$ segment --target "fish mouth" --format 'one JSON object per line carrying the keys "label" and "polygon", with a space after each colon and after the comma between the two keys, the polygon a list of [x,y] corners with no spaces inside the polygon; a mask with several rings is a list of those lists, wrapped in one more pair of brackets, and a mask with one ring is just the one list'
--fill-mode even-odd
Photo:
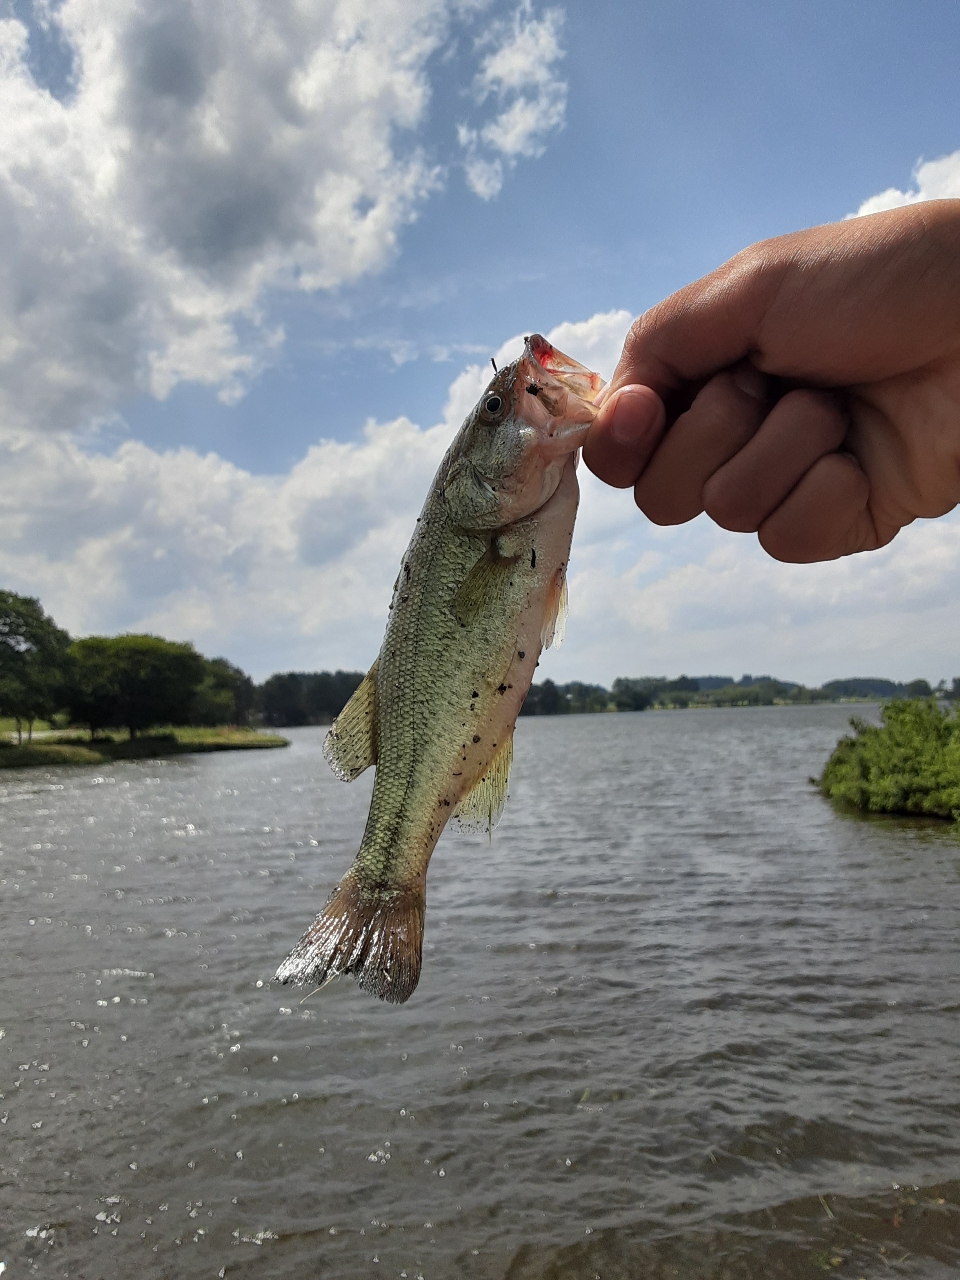
{"label": "fish mouth", "polygon": [[540,334],[526,336],[524,356],[536,362],[545,373],[549,374],[567,389],[589,404],[593,404],[605,384],[601,376],[560,351]]}
{"label": "fish mouth", "polygon": [[[540,334],[526,336],[524,353],[519,363],[520,384],[527,401],[526,409],[536,418],[550,452],[558,455],[576,450],[582,445],[597,411],[595,400],[605,384],[601,376],[560,351]],[[530,403],[531,399],[536,402],[536,410]]]}

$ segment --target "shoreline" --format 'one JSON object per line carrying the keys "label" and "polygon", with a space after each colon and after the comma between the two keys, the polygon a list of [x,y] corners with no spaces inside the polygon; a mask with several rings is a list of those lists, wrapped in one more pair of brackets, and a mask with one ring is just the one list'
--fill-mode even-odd
{"label": "shoreline", "polygon": [[219,729],[203,730],[189,729],[139,737],[133,739],[106,737],[94,739],[73,734],[47,737],[18,745],[7,741],[0,742],[0,770],[60,765],[102,765],[124,760],[231,751],[274,749],[289,746],[289,740],[278,735],[243,729]]}

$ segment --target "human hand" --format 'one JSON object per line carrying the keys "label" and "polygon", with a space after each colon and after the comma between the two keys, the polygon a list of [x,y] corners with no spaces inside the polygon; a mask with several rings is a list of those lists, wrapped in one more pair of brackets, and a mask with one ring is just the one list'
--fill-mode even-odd
{"label": "human hand", "polygon": [[883,546],[915,518],[941,516],[960,502],[960,199],[909,206],[760,242],[644,313],[631,327],[621,358],[584,447],[584,461],[599,478],[616,487],[634,486],[636,503],[653,522],[664,525],[686,522],[703,511],[727,530],[756,533],[769,555],[787,562],[815,562]]}

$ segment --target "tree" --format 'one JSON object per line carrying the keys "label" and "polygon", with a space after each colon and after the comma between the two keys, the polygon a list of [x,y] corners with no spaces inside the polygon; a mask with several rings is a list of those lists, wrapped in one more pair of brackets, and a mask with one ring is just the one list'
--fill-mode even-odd
{"label": "tree", "polygon": [[641,711],[651,707],[656,686],[662,686],[664,682],[648,679],[618,677],[614,681],[612,689],[613,699],[618,711]]}
{"label": "tree", "polygon": [[531,685],[520,711],[520,715],[552,715],[561,714],[568,711],[569,707],[555,683],[548,678],[541,683]]}
{"label": "tree", "polygon": [[298,672],[275,673],[256,689],[257,705],[267,723],[276,726],[293,726],[329,723],[339,714],[363,679],[365,673],[337,670],[334,674],[326,671],[308,673]]}
{"label": "tree", "polygon": [[928,681],[924,679],[916,679],[906,684],[904,688],[904,693],[907,698],[929,698],[933,696],[933,691]]}
{"label": "tree", "polygon": [[338,670],[333,673],[325,671],[309,673],[301,677],[303,682],[303,702],[305,710],[311,723],[329,723],[337,716],[364,678],[364,672]]}
{"label": "tree", "polygon": [[269,678],[257,690],[260,708],[267,723],[276,726],[295,726],[307,724],[309,718],[304,704],[302,676],[297,672],[275,673]]}
{"label": "tree", "polygon": [[192,724],[208,726],[226,724],[247,725],[254,696],[254,686],[250,677],[238,667],[223,658],[204,659],[205,667],[203,678],[194,695],[189,718]]}
{"label": "tree", "polygon": [[559,691],[566,703],[568,711],[576,714],[606,712],[610,705],[610,695],[607,689],[603,686],[574,681],[560,686]]}
{"label": "tree", "polygon": [[195,694],[205,676],[206,660],[189,644],[171,642],[152,635],[123,635],[115,637],[90,637],[76,641],[70,646],[71,668],[68,693],[68,702],[72,719],[89,727],[93,736],[104,728],[126,726],[132,739],[140,731],[159,724],[188,723]]}
{"label": "tree", "polygon": [[57,626],[45,612],[37,599],[0,590],[0,711],[17,719],[18,740],[22,741],[22,721],[28,722],[28,737],[32,737],[34,719],[52,716],[61,706],[67,647],[70,642],[69,635]]}

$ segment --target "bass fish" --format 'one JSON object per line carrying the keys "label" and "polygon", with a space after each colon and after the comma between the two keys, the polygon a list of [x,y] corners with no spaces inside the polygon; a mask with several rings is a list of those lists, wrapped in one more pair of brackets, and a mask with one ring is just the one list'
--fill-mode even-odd
{"label": "bass fish", "polygon": [[579,497],[576,466],[603,380],[535,334],[519,359],[497,371],[448,450],[432,484],[394,587],[389,620],[378,658],[328,732],[323,755],[341,779],[349,781],[376,765],[372,800],[359,852],[324,908],[276,972],[277,981],[319,985],[336,976],[354,974],[361,988],[395,1004],[408,1000],[420,978],[427,866],[449,817],[490,830],[499,817],[506,798],[515,723],[543,648],[560,640],[566,603],[565,574]]}

